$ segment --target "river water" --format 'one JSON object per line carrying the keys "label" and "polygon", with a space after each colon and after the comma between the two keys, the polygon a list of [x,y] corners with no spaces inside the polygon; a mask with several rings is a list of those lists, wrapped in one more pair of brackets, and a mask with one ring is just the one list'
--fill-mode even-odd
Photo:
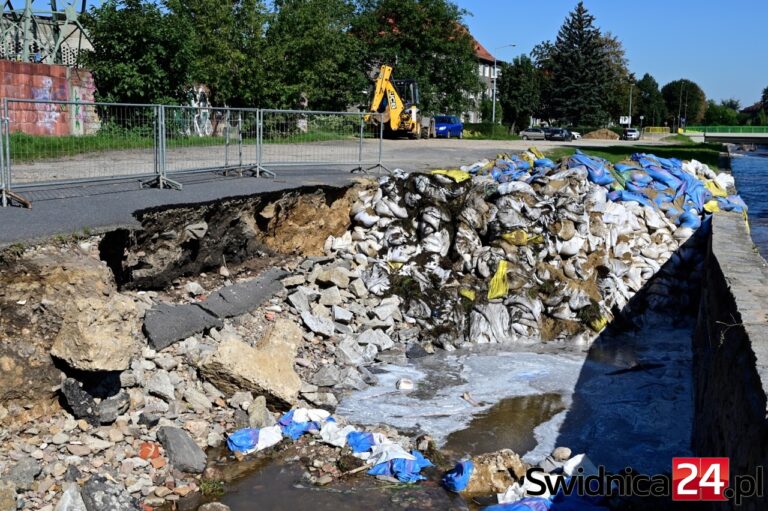
{"label": "river water", "polygon": [[749,220],[752,239],[763,257],[768,257],[768,181],[768,146],[758,146],[755,152],[736,152],[731,159],[732,172],[736,181],[736,188],[749,209]]}

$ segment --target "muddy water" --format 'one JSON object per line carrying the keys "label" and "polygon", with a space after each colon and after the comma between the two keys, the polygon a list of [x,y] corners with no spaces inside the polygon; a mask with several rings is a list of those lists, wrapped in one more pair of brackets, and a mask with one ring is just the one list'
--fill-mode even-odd
{"label": "muddy water", "polygon": [[539,395],[522,396],[504,399],[473,419],[467,428],[450,433],[444,445],[445,450],[458,455],[476,455],[495,451],[505,447],[519,453],[525,453],[535,448],[537,444],[533,431],[539,425],[549,420],[556,414],[565,409],[565,404],[561,395],[554,393],[547,393]]}
{"label": "muddy water", "polygon": [[321,511],[400,510],[407,509],[459,511],[469,509],[460,497],[445,492],[437,483],[438,474],[433,474],[432,480],[416,485],[403,485],[377,482],[374,478],[363,475],[325,487],[318,487],[302,482],[302,469],[295,465],[274,464],[265,467],[229,487],[226,495],[219,500],[235,511]]}

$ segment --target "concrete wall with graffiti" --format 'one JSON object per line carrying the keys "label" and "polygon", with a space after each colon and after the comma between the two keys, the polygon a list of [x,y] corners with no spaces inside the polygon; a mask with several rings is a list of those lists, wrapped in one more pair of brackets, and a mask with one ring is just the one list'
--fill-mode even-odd
{"label": "concrete wall with graffiti", "polygon": [[[98,131],[100,124],[95,108],[79,105],[80,102],[86,103],[94,101],[95,84],[91,73],[87,70],[58,65],[36,64],[0,60],[0,74],[2,78],[0,85],[0,98],[11,98],[33,100],[29,102],[9,102],[10,127],[12,132],[21,132],[32,135],[55,135],[59,136],[92,134]],[[71,103],[66,105],[48,103],[44,101],[66,101]]]}

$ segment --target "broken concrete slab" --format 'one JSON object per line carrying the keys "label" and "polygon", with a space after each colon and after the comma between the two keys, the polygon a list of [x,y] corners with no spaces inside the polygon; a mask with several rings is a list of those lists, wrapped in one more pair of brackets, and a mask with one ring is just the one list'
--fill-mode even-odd
{"label": "broken concrete slab", "polygon": [[294,369],[294,361],[303,333],[301,328],[290,320],[278,319],[270,330],[255,348],[235,339],[228,339],[221,342],[216,351],[203,360],[200,366],[200,374],[222,391],[230,395],[240,390],[250,391],[265,396],[269,404],[274,408],[288,409],[296,400],[301,386],[301,381]]}
{"label": "broken concrete slab", "polygon": [[159,304],[147,311],[144,321],[144,332],[147,336],[150,345],[153,349],[158,351],[200,332],[213,328],[220,328],[224,325],[221,320],[196,304],[173,305],[169,304]]}
{"label": "broken concrete slab", "polygon": [[203,302],[198,305],[218,318],[228,318],[244,314],[254,309],[283,289],[283,283],[279,280],[288,275],[286,271],[278,268],[271,268],[252,280],[241,282],[222,288],[217,292],[213,293]]}

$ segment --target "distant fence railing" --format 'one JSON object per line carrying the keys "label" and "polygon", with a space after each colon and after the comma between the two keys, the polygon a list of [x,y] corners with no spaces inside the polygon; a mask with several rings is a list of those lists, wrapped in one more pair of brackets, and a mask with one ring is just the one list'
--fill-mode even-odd
{"label": "distant fence railing", "polygon": [[684,130],[685,132],[698,133],[742,133],[746,134],[755,133],[768,133],[768,126],[687,126]]}
{"label": "distant fence railing", "polygon": [[647,126],[642,129],[643,132],[649,134],[667,134],[671,133],[671,128],[667,127],[651,126]]}
{"label": "distant fence railing", "polygon": [[7,98],[3,100],[0,122],[0,186],[3,206],[11,199],[20,199],[13,189],[25,190],[37,187],[130,178],[144,179],[143,185],[164,188],[182,188],[173,177],[185,173],[212,171],[235,171],[275,177],[276,169],[290,167],[334,166],[366,171],[382,167],[383,122],[379,113],[375,123],[363,113],[243,108],[228,108],[32,100]]}

